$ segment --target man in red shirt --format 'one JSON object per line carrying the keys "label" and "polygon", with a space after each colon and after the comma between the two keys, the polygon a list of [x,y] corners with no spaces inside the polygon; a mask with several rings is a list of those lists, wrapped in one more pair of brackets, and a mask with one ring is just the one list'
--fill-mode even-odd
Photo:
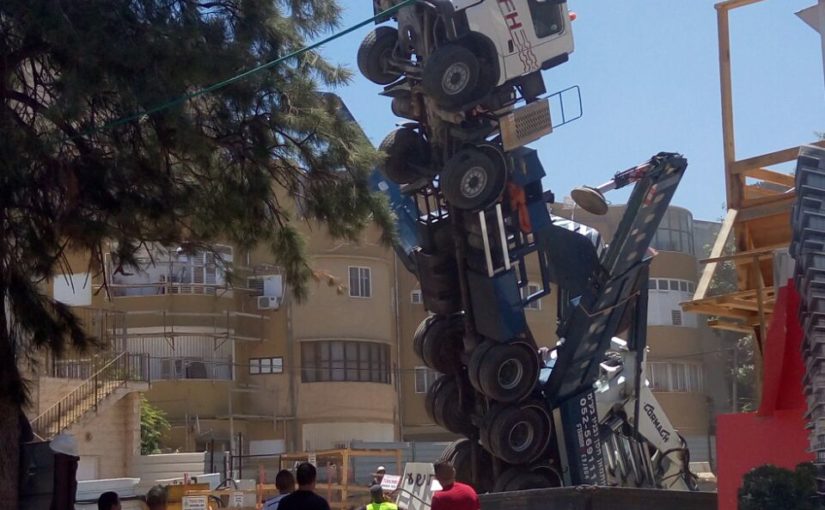
{"label": "man in red shirt", "polygon": [[433,493],[431,510],[480,510],[480,505],[478,497],[475,491],[471,486],[455,481],[455,469],[448,461],[439,461],[434,464],[435,476],[442,487],[442,490]]}

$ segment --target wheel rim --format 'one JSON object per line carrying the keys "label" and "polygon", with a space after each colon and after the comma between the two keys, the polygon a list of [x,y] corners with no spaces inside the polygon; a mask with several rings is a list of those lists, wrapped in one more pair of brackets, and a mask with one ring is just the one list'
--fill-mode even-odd
{"label": "wheel rim", "polygon": [[498,372],[498,384],[504,389],[510,390],[516,388],[523,378],[524,369],[521,363],[516,359],[509,359],[500,365]]}
{"label": "wheel rim", "polygon": [[485,188],[487,183],[487,173],[481,166],[476,166],[469,169],[461,178],[460,187],[462,195],[467,198],[475,198],[481,194]]}
{"label": "wheel rim", "polygon": [[445,72],[442,79],[442,88],[447,95],[455,95],[461,93],[467,86],[470,80],[471,71],[468,65],[460,61],[449,66]]}
{"label": "wheel rim", "polygon": [[535,434],[533,428],[529,422],[525,421],[520,421],[511,428],[508,437],[508,442],[511,448],[516,452],[522,452],[528,449],[531,445]]}

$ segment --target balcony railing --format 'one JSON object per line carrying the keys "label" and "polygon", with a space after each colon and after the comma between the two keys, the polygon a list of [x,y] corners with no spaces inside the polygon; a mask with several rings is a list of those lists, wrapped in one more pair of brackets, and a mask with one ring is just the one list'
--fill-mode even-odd
{"label": "balcony railing", "polygon": [[140,354],[121,353],[108,361],[76,388],[33,420],[31,424],[35,434],[44,439],[49,439],[74,424],[88,412],[97,411],[101,402],[118,389],[125,386],[130,382],[149,382],[149,369],[148,356]]}

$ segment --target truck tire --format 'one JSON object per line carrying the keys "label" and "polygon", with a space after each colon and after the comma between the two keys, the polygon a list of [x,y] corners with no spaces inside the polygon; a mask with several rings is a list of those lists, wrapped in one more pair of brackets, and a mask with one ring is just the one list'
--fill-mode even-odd
{"label": "truck tire", "polygon": [[511,467],[501,474],[493,487],[492,492],[506,492],[546,488],[555,486],[552,481],[548,479],[540,473],[519,467]]}
{"label": "truck tire", "polygon": [[439,47],[425,62],[422,74],[422,85],[426,93],[442,107],[447,110],[456,111],[485,95],[484,91],[479,90],[480,74],[480,64],[474,53],[463,46],[456,44],[450,44]]}
{"label": "truck tire", "polygon": [[462,370],[463,336],[464,330],[462,317],[458,315],[451,315],[432,322],[423,334],[423,338],[421,342],[422,359],[427,366],[443,374],[456,374]]}
{"label": "truck tire", "polygon": [[390,69],[389,63],[393,52],[398,42],[398,32],[394,27],[380,26],[367,34],[360,46],[357,53],[357,65],[362,74],[369,80],[380,85],[387,85],[399,79],[403,73]]}
{"label": "truck tire", "polygon": [[452,442],[444,450],[439,460],[450,462],[453,466],[456,472],[456,480],[474,487],[478,493],[483,493],[488,492],[492,489],[493,483],[492,463],[493,459],[487,451],[482,448],[478,448],[477,467],[477,479],[473,479],[473,455],[472,450],[474,446],[473,441],[467,438],[463,438]]}
{"label": "truck tire", "polygon": [[468,378],[472,386],[476,389],[480,388],[479,376],[480,363],[484,358],[489,350],[499,344],[496,342],[488,339],[480,343],[471,353],[468,363]]}
{"label": "truck tire", "polygon": [[433,384],[428,393],[430,415],[435,423],[453,433],[464,435],[473,435],[476,430],[469,417],[460,406],[460,394],[456,377],[445,375],[436,380],[441,384]]}
{"label": "truck tire", "polygon": [[509,403],[523,400],[532,392],[538,382],[539,366],[538,354],[527,344],[519,342],[513,343],[498,343],[482,354],[470,364],[476,369],[477,377],[477,384],[476,389],[489,398],[501,402]]}
{"label": "truck tire", "polygon": [[427,166],[429,162],[429,146],[422,136],[413,129],[408,127],[403,127],[393,131],[387,135],[378,148],[386,154],[386,158],[380,166],[382,173],[390,180],[401,185],[410,183],[424,176],[418,168]]}
{"label": "truck tire", "polygon": [[433,321],[437,320],[438,315],[430,315],[421,321],[414,333],[413,340],[413,349],[418,358],[423,361],[423,340],[427,329]]}
{"label": "truck tire", "polygon": [[447,255],[454,258],[455,254],[455,246],[453,236],[453,226],[447,219],[429,224],[422,224],[419,229],[419,235],[422,251],[429,253],[437,253]]}
{"label": "truck tire", "polygon": [[442,315],[448,315],[460,312],[462,309],[460,294],[456,293],[445,296],[431,296],[427,294],[423,294],[423,299],[426,310],[432,313]]}
{"label": "truck tire", "polygon": [[474,148],[466,148],[459,151],[445,163],[440,179],[440,187],[443,195],[447,202],[460,209],[467,210],[479,210],[484,209],[494,203],[504,190],[506,178],[506,172],[502,161],[493,158],[487,152]]}
{"label": "truck tire", "polygon": [[549,442],[552,431],[552,426],[549,414],[542,408],[540,403],[521,405],[498,405],[493,407],[484,417],[482,428],[480,434],[482,445],[492,454],[505,462],[515,465],[529,464],[538,459],[545,451]]}
{"label": "truck tire", "polygon": [[441,376],[436,379],[430,386],[425,397],[425,410],[428,416],[434,419],[435,413],[434,400],[435,396],[439,393],[441,384],[442,386],[450,377]]}

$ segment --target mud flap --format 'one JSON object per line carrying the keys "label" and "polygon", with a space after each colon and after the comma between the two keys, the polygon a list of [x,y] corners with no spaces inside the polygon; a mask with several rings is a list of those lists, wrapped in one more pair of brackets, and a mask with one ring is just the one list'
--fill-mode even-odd
{"label": "mud flap", "polygon": [[558,449],[562,457],[561,466],[567,466],[567,470],[563,473],[565,485],[596,485],[603,486],[607,485],[607,477],[601,443],[598,416],[596,405],[596,397],[593,390],[587,390],[574,397],[567,399],[554,411],[554,420],[556,424]]}

